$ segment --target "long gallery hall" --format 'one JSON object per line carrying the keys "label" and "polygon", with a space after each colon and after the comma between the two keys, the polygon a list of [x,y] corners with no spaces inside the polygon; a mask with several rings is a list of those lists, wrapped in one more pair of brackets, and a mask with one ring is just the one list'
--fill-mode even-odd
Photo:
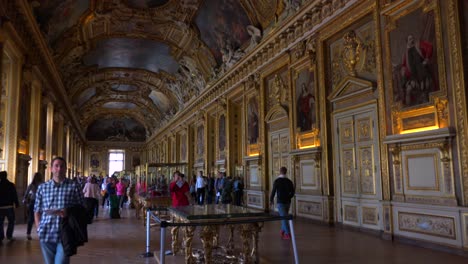
{"label": "long gallery hall", "polygon": [[0,263],[69,263],[170,263],[468,263],[468,67],[468,0],[0,0]]}

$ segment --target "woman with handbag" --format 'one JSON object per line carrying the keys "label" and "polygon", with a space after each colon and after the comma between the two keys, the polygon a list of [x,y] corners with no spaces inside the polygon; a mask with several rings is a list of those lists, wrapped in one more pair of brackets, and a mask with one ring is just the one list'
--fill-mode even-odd
{"label": "woman with handbag", "polygon": [[43,183],[42,173],[36,172],[33,177],[32,181],[28,186],[25,192],[22,203],[23,202],[27,207],[28,211],[27,218],[28,216],[27,223],[27,239],[30,240],[32,239],[31,234],[32,227],[34,222],[34,207],[36,195],[37,189],[38,191],[38,186]]}

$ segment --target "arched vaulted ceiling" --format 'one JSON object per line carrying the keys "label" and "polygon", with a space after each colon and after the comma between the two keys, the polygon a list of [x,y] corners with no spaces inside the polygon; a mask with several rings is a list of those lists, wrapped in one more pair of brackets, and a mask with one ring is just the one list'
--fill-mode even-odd
{"label": "arched vaulted ceiling", "polygon": [[[252,39],[247,28],[250,27],[259,31],[261,26],[266,24],[268,11],[256,9],[259,3],[252,0],[42,0],[34,0],[30,3],[37,21],[52,52],[56,65],[60,72],[69,98],[86,133],[88,140],[110,140],[143,141],[163,125],[190,100],[198,95],[212,78],[217,78],[242,55]],[[262,0],[260,4],[267,7],[272,5],[274,10],[283,3],[279,0]],[[123,130],[126,134],[121,136]]]}

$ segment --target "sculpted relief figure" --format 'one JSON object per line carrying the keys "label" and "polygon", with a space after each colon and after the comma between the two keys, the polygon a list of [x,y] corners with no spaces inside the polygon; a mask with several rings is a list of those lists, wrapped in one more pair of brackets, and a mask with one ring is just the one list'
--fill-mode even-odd
{"label": "sculpted relief figure", "polygon": [[223,73],[233,66],[236,63],[246,54],[240,49],[235,50],[232,45],[232,44],[228,42],[225,46],[225,47],[221,49],[222,59],[223,64],[221,65],[222,70],[221,72]]}
{"label": "sculpted relief figure", "polygon": [[248,52],[252,50],[253,48],[259,44],[262,38],[262,34],[261,30],[252,25],[248,25],[250,26],[247,26],[247,31],[250,36],[250,43],[248,47],[247,47],[245,51]]}

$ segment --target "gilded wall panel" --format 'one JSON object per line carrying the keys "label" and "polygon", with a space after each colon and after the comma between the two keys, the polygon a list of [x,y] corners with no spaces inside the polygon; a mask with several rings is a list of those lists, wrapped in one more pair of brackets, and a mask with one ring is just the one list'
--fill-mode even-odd
{"label": "gilded wall panel", "polygon": [[378,225],[378,208],[376,207],[369,207],[363,206],[362,209],[362,223],[368,225]]}
{"label": "gilded wall panel", "polygon": [[360,171],[359,173],[360,177],[360,189],[362,194],[376,195],[375,188],[375,183],[374,162],[373,158],[374,156],[373,149],[373,145],[363,147],[359,147],[358,152],[358,162],[361,162],[359,167]]}
{"label": "gilded wall panel", "polygon": [[297,212],[301,214],[310,215],[315,216],[322,217],[323,213],[323,208],[322,203],[309,201],[302,200],[298,199],[297,202],[297,208],[298,206]]}
{"label": "gilded wall panel", "polygon": [[419,214],[407,212],[403,212],[399,211],[398,214],[398,218],[399,230],[404,231],[418,233],[452,239],[457,239],[456,234],[455,219],[452,217],[448,217],[433,215],[423,214]]}
{"label": "gilded wall panel", "polygon": [[343,193],[350,194],[356,194],[358,191],[358,183],[357,178],[355,172],[355,165],[354,149],[352,148],[350,149],[342,149],[341,152],[340,157],[342,157],[342,161],[341,163],[343,167],[342,176],[343,174]]}
{"label": "gilded wall panel", "polygon": [[344,77],[349,76],[358,76],[364,79],[375,81],[376,79],[376,58],[375,35],[375,23],[367,18],[361,22],[360,22],[350,27],[343,33],[338,34],[335,39],[330,41],[328,59],[329,63],[327,67],[328,75],[330,76],[328,86],[335,90]]}
{"label": "gilded wall panel", "polygon": [[279,104],[288,106],[290,98],[289,79],[287,67],[283,67],[264,78],[264,84],[266,96],[265,101],[266,99],[266,112],[268,113],[274,106]]}
{"label": "gilded wall panel", "polygon": [[357,206],[345,205],[344,206],[344,220],[346,221],[358,223],[359,222],[358,213],[358,208]]}

